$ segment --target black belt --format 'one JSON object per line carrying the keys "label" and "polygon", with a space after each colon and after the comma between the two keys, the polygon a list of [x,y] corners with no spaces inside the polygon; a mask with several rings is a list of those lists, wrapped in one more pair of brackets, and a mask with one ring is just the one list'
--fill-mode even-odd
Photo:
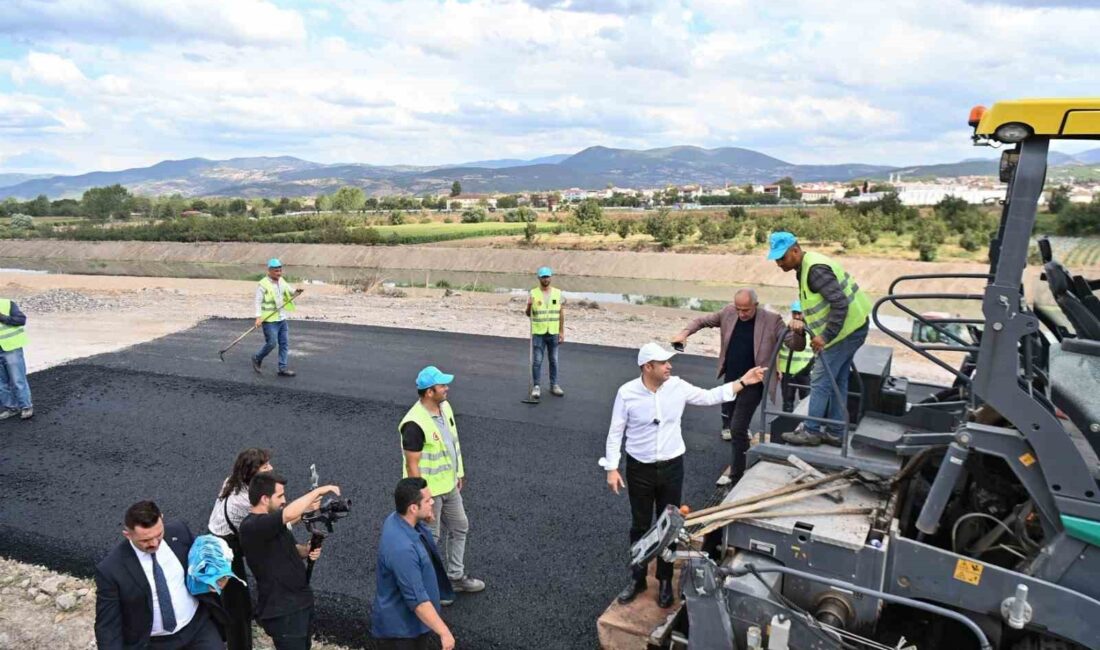
{"label": "black belt", "polygon": [[626,454],[628,460],[640,465],[643,465],[649,467],[662,467],[677,463],[682,462],[683,454],[674,458],[666,460],[647,463],[639,460],[628,454]]}

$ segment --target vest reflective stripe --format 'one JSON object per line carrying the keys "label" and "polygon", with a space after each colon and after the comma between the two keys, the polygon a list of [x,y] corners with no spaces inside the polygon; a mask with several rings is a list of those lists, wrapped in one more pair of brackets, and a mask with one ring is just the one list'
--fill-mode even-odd
{"label": "vest reflective stripe", "polygon": [[[0,324],[0,351],[9,352],[25,347],[28,343],[28,339],[23,326],[10,326],[6,324]],[[0,314],[6,317],[10,315],[11,307],[11,301],[8,299],[0,299]]]}
{"label": "vest reflective stripe", "polygon": [[816,336],[823,333],[827,325],[831,304],[819,294],[811,291],[808,284],[809,270],[816,265],[827,265],[837,278],[848,304],[847,315],[840,331],[835,338],[827,343],[825,347],[831,347],[865,324],[871,310],[871,302],[869,296],[861,290],[855,281],[839,264],[828,257],[814,252],[805,252],[803,258],[799,274],[800,296],[803,317],[807,328]]}
{"label": "vest reflective stripe", "polygon": [[[419,461],[420,475],[427,481],[429,490],[436,496],[448,493],[455,489],[458,478],[464,477],[464,469],[456,422],[448,401],[440,405],[442,414],[449,426],[454,442],[457,459],[451,459],[447,452],[447,448],[441,431],[429,413],[418,400],[409,410],[398,425],[398,433],[408,421],[417,424],[424,433],[424,444]],[[407,467],[402,456],[402,477],[408,477]]]}
{"label": "vest reflective stripe", "polygon": [[800,351],[792,350],[784,343],[781,348],[779,369],[786,375],[796,375],[806,368],[813,360],[813,354],[808,345],[804,350]]}
{"label": "vest reflective stripe", "polygon": [[533,335],[553,334],[552,335],[560,334],[561,290],[552,287],[550,291],[550,305],[544,305],[543,300],[543,292],[539,286],[530,291],[531,305],[531,331]]}
{"label": "vest reflective stripe", "polygon": [[293,296],[289,289],[288,285],[284,283],[280,283],[283,287],[283,294],[281,302],[277,297],[277,286],[271,281],[270,277],[264,276],[259,283],[264,291],[264,296],[261,302],[261,315],[264,316],[264,322],[273,322],[278,320],[278,308],[281,307],[286,311],[295,311],[297,306],[291,301]]}

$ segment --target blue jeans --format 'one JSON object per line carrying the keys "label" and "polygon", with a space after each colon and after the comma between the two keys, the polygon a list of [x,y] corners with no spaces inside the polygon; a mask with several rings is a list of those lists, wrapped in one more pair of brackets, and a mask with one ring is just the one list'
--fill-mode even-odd
{"label": "blue jeans", "polygon": [[541,370],[545,352],[549,351],[549,376],[551,386],[558,384],[558,353],[559,343],[557,334],[532,335],[532,350],[533,354],[532,365],[533,386],[540,385]]}
{"label": "blue jeans", "polygon": [[273,322],[266,322],[262,324],[265,342],[254,357],[257,362],[261,362],[277,345],[279,350],[278,355],[278,370],[287,370],[289,349],[288,334],[288,320]]}
{"label": "blue jeans", "polygon": [[[845,414],[851,363],[857,351],[865,342],[869,327],[865,324],[862,328],[851,333],[847,337],[821,352],[811,371],[811,384],[809,400],[808,415],[841,421],[845,420]],[[844,433],[844,428],[831,424],[827,425],[808,420],[804,422],[806,431],[819,434],[824,426],[828,435],[839,438]],[[835,380],[844,401],[840,402],[835,397],[832,384],[826,370],[826,365]]]}
{"label": "blue jeans", "polygon": [[0,407],[7,410],[27,409],[32,407],[31,393],[27,379],[23,348],[7,352],[0,351]]}

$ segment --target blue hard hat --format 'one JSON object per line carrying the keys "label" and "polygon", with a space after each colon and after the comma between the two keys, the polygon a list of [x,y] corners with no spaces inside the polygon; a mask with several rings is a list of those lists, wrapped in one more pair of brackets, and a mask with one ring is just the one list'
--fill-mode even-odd
{"label": "blue hard hat", "polygon": [[453,381],[454,375],[441,372],[436,366],[428,366],[420,371],[416,379],[416,385],[418,390],[424,390],[440,384],[446,385]]}
{"label": "blue hard hat", "polygon": [[268,268],[280,268],[283,266],[281,262],[278,258],[270,258],[267,264]]}
{"label": "blue hard hat", "polygon": [[767,257],[768,260],[773,261],[780,259],[787,251],[792,246],[797,243],[797,239],[792,233],[784,231],[772,232],[769,237],[770,247]]}
{"label": "blue hard hat", "polygon": [[553,275],[550,267],[544,266],[539,268],[537,272],[538,277],[550,277]]}
{"label": "blue hard hat", "polygon": [[800,300],[796,300],[791,304],[790,308],[792,312],[802,312]]}

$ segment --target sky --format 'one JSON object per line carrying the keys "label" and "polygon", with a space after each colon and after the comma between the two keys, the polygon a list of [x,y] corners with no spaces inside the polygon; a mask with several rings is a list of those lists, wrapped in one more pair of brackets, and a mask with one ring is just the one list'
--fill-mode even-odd
{"label": "sky", "polygon": [[[993,155],[970,145],[966,120],[970,106],[1019,97],[1095,95],[1100,85],[1095,36],[1100,23],[1100,0],[783,0],[171,0],[4,0],[0,18],[0,172],[82,172],[144,166],[166,159],[290,155],[320,162],[433,165],[494,158],[526,158],[577,151],[595,145],[640,149],[678,145],[747,147],[796,163],[925,164]],[[1069,152],[1099,146],[1092,142],[1061,145]]]}

